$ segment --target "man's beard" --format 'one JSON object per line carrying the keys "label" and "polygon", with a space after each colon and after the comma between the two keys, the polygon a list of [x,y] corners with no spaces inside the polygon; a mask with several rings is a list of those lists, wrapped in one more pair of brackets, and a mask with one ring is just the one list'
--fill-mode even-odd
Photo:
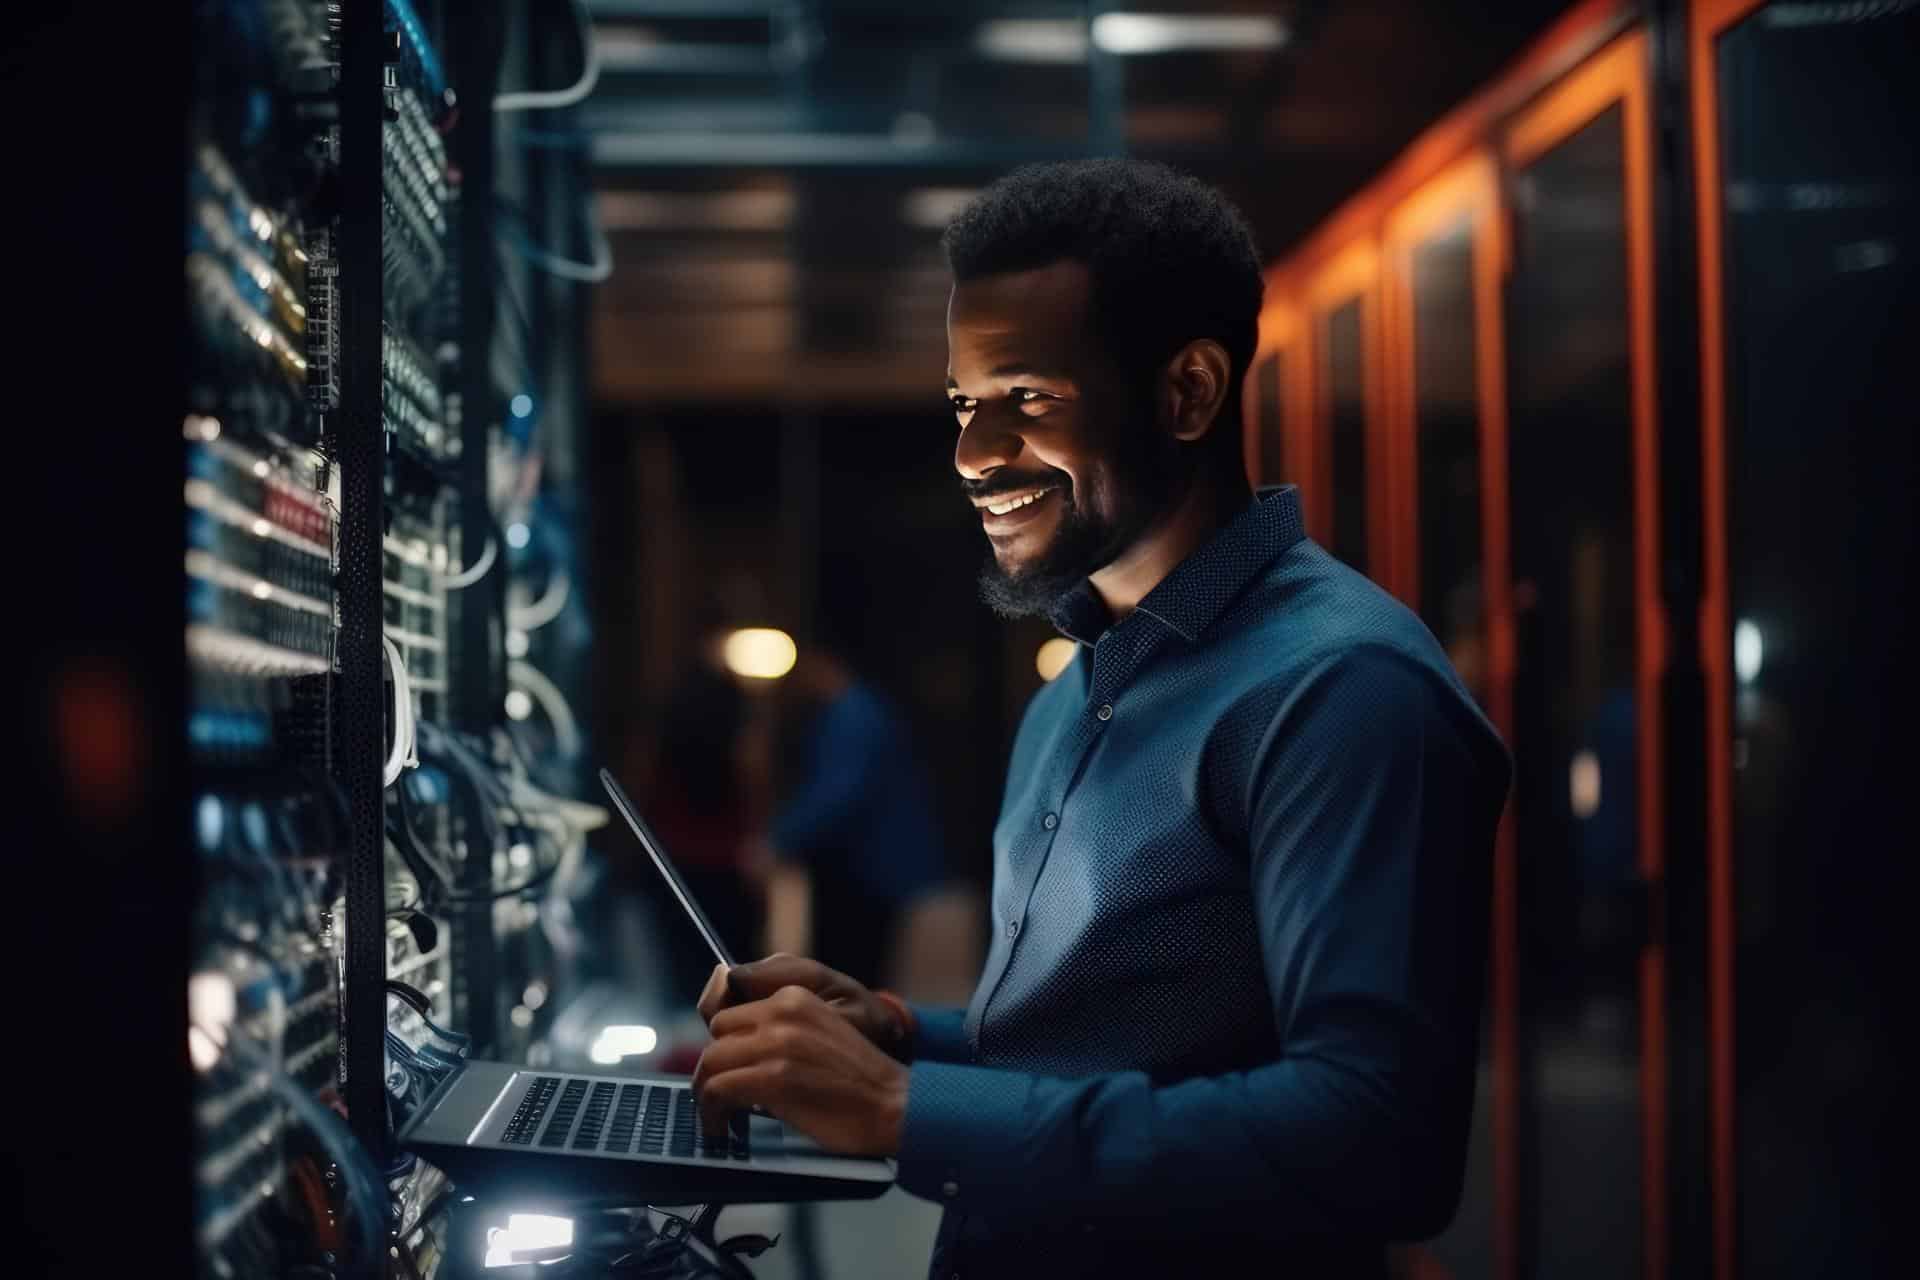
{"label": "man's beard", "polygon": [[[1051,541],[1037,559],[1013,573],[1003,568],[990,547],[978,580],[981,600],[1005,619],[1048,615],[1062,599],[1094,573],[1112,563],[1162,515],[1186,468],[1177,442],[1144,424],[1117,432],[1122,442],[1110,457],[1111,493],[1099,512],[1090,495],[1077,494],[1067,473],[1055,471],[1044,479],[1054,486],[1064,511]],[[1032,479],[1011,479],[969,491],[973,493],[1011,492],[1031,486]]]}

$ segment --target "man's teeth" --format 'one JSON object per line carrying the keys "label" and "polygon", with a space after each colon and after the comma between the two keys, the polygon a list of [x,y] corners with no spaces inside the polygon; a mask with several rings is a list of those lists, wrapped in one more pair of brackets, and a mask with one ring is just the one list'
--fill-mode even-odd
{"label": "man's teeth", "polygon": [[1044,496],[1047,491],[1041,490],[1011,500],[1003,504],[988,504],[987,510],[996,516],[1003,515],[1032,503]]}

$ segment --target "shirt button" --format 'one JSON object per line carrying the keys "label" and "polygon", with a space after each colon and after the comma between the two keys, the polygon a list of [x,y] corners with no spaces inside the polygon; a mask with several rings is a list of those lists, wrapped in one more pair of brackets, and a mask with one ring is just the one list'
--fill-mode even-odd
{"label": "shirt button", "polygon": [[1058,824],[1058,819],[1056,814],[1050,812],[1045,814],[1042,820],[1042,824],[1045,829],[1050,831],[1056,828]]}
{"label": "shirt button", "polygon": [[1096,713],[1098,719],[1103,722],[1111,719],[1113,715],[1113,709],[1111,704],[1102,704],[1098,709]]}
{"label": "shirt button", "polygon": [[1006,930],[1006,935],[1010,940],[1017,938],[1020,928],[1020,923],[1016,920],[1011,920],[1007,923]]}
{"label": "shirt button", "polygon": [[949,1180],[943,1183],[941,1189],[942,1195],[948,1198],[952,1198],[957,1196],[959,1190],[957,1182]]}

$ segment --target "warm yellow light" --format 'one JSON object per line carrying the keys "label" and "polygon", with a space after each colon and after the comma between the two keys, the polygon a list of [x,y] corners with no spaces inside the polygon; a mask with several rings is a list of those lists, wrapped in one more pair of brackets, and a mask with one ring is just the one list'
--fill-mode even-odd
{"label": "warm yellow light", "polygon": [[782,678],[791,671],[797,659],[797,648],[792,638],[783,631],[769,628],[749,628],[734,631],[726,637],[723,648],[723,658],[729,670],[741,677],[770,680]]}
{"label": "warm yellow light", "polygon": [[1077,650],[1077,643],[1064,637],[1054,637],[1044,642],[1037,652],[1035,660],[1036,669],[1044,680],[1050,681],[1057,677],[1073,659]]}

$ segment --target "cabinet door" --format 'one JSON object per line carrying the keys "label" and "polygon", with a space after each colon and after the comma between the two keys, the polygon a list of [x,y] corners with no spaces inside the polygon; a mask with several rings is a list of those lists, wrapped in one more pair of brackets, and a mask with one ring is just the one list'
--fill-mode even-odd
{"label": "cabinet door", "polygon": [[[1495,163],[1490,155],[1475,155],[1427,183],[1396,210],[1387,223],[1383,295],[1387,321],[1389,463],[1394,469],[1396,494],[1389,535],[1401,593],[1419,612],[1461,677],[1505,736],[1511,734],[1511,664],[1494,660],[1493,618],[1505,615],[1506,535],[1491,498],[1504,491],[1504,370],[1500,326],[1502,273]],[[1485,1033],[1464,1187],[1459,1210],[1446,1233],[1426,1246],[1425,1256],[1455,1276],[1512,1276],[1516,1257],[1517,1079],[1512,824],[1503,823],[1495,854]]]}
{"label": "cabinet door", "polygon": [[1508,491],[1514,636],[1512,740],[1517,766],[1512,812],[1517,851],[1523,1274],[1562,1279],[1665,1275],[1665,1048],[1663,947],[1652,926],[1662,881],[1661,684],[1665,630],[1659,602],[1645,38],[1625,35],[1561,82],[1511,128],[1507,151],[1513,221],[1505,332],[1508,351]]}
{"label": "cabinet door", "polygon": [[1888,884],[1912,843],[1910,727],[1916,651],[1916,381],[1912,337],[1920,325],[1920,149],[1914,51],[1920,48],[1920,13],[1911,5],[1759,5],[1721,2],[1695,4],[1694,100],[1701,225],[1707,599],[1702,624],[1709,702],[1716,1274],[1726,1276],[1881,1275],[1904,1271],[1907,1196],[1896,1195],[1887,1143],[1907,1108],[1895,1050],[1911,1006],[1905,901]]}

